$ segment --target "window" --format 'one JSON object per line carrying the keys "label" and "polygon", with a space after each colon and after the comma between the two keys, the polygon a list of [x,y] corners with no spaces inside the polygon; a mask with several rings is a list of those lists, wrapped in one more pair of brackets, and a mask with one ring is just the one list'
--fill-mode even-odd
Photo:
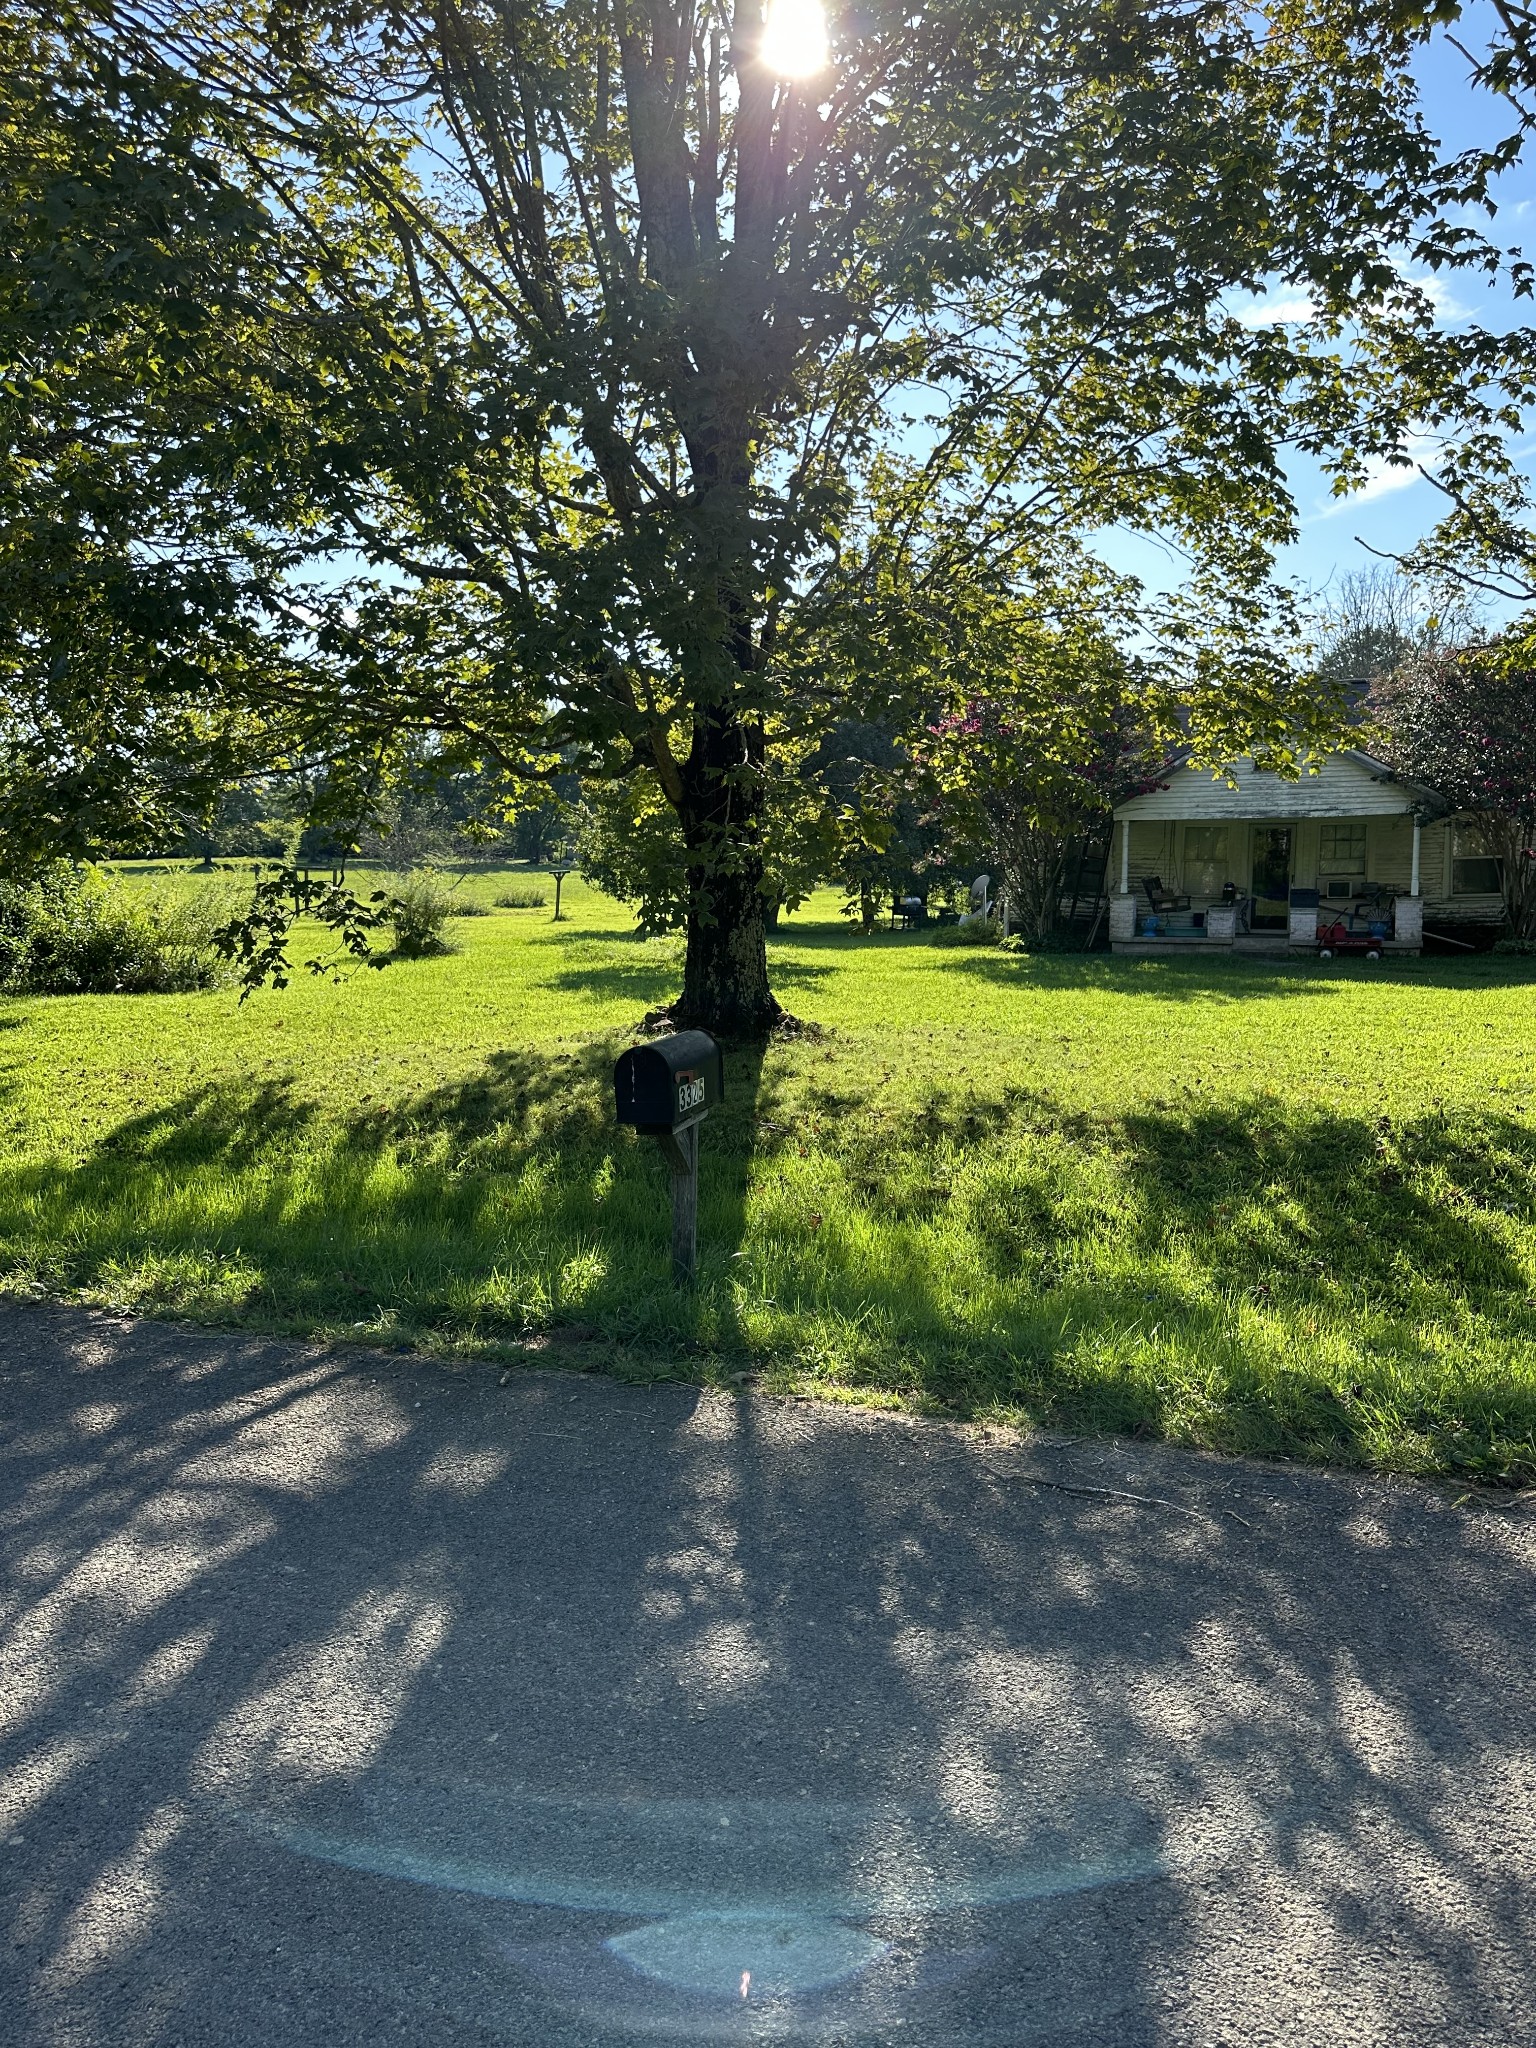
{"label": "window", "polygon": [[1367,828],[1364,821],[1324,821],[1320,828],[1318,886],[1322,898],[1347,899],[1355,895],[1365,879],[1367,860]]}
{"label": "window", "polygon": [[1324,822],[1321,827],[1319,870],[1322,875],[1357,876],[1364,877],[1366,869],[1366,826],[1363,821],[1353,822]]}
{"label": "window", "polygon": [[1487,853],[1475,832],[1463,827],[1454,829],[1452,852],[1452,895],[1497,895],[1502,893],[1502,862]]}
{"label": "window", "polygon": [[1208,900],[1219,896],[1223,885],[1229,878],[1229,828],[1225,825],[1187,825],[1184,834],[1183,890],[1193,898]]}

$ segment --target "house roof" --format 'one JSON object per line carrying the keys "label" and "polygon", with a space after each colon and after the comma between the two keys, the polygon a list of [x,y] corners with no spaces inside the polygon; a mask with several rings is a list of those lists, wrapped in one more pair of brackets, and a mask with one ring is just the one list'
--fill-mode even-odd
{"label": "house roof", "polygon": [[1116,818],[1156,820],[1250,820],[1414,814],[1422,818],[1442,814],[1453,807],[1435,792],[1396,776],[1390,765],[1359,748],[1343,748],[1308,765],[1298,779],[1291,780],[1255,766],[1250,756],[1234,762],[1220,775],[1182,763],[1170,766],[1161,787],[1129,799],[1115,808]]}

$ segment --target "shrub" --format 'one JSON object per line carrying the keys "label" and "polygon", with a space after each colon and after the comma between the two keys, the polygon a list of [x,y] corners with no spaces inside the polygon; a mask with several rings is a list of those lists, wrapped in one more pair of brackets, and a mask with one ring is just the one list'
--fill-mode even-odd
{"label": "shrub", "polygon": [[934,935],[932,944],[945,946],[992,946],[1000,942],[1001,926],[994,917],[972,914],[963,917],[954,925],[940,927]]}
{"label": "shrub", "polygon": [[509,909],[534,909],[544,907],[547,901],[546,891],[529,885],[517,885],[507,889],[493,899],[497,907]]}
{"label": "shrub", "polygon": [[25,882],[0,883],[0,987],[13,994],[180,993],[213,987],[229,978],[230,970],[213,945],[213,932],[230,914],[228,888],[134,888],[94,867],[60,863]]}
{"label": "shrub", "polygon": [[470,918],[490,915],[490,907],[476,898],[462,896],[455,893],[450,901],[449,916],[455,918]]}
{"label": "shrub", "polygon": [[425,866],[386,880],[385,886],[391,901],[390,923],[394,934],[394,952],[401,957],[416,958],[445,954],[453,950],[443,931],[454,910],[454,898],[440,873]]}
{"label": "shrub", "polygon": [[1075,954],[1087,951],[1081,931],[1056,930],[1036,935],[1015,934],[1001,941],[1002,949],[1013,953],[1030,954]]}

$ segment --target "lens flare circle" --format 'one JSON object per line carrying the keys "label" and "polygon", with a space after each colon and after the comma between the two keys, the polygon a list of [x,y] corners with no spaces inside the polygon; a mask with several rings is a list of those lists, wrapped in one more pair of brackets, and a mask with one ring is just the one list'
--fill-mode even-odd
{"label": "lens flare circle", "polygon": [[830,53],[826,16],[821,0],[771,0],[758,53],[761,61],[774,74],[789,79],[810,77],[828,68]]}
{"label": "lens flare circle", "polygon": [[889,1954],[889,1944],[838,1922],[808,1916],[702,1912],[680,1915],[607,1938],[604,1947],[640,1973],[673,1988],[721,1997],[770,1999],[799,1996],[844,1982]]}

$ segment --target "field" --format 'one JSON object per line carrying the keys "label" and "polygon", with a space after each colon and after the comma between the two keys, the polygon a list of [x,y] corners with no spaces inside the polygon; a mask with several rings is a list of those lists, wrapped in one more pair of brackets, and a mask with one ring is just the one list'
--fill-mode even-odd
{"label": "field", "polygon": [[[936,948],[923,933],[854,938],[824,893],[770,942],[780,999],[826,1034],[727,1055],[727,1105],[704,1126],[698,1291],[671,1289],[665,1170],[653,1146],[613,1129],[609,1070],[637,1020],[676,988],[680,943],[634,939],[625,912],[570,880],[561,925],[545,906],[454,920],[455,955],[257,995],[8,999],[1,1003],[0,1266],[8,1288],[165,1314],[486,1358],[711,1379],[1083,1430],[1125,1430],[1218,1447],[1515,1482],[1536,1478],[1536,963],[1495,959],[1385,964],[1150,963]],[[483,905],[526,873],[464,883]]]}

